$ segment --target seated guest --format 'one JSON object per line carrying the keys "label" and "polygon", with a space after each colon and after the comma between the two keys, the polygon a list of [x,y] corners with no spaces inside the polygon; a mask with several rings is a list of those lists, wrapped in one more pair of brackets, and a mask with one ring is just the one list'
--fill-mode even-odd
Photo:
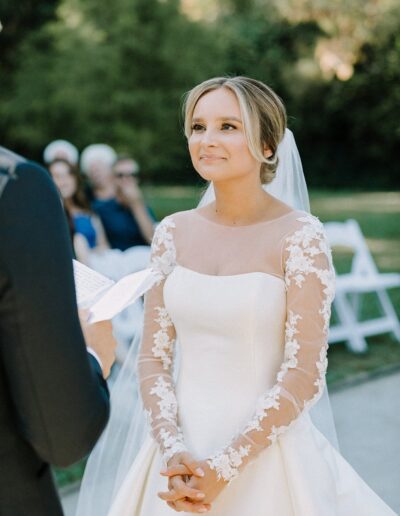
{"label": "seated guest", "polygon": [[83,188],[82,179],[77,169],[67,161],[63,159],[55,159],[49,166],[49,170],[54,181],[62,197],[64,206],[69,222],[76,256],[78,260],[88,265],[90,262],[90,253],[95,252],[102,252],[110,248],[101,222],[98,216],[93,213]]}
{"label": "seated guest", "polygon": [[99,216],[103,224],[109,242],[112,248],[123,250],[136,246],[148,245],[152,239],[155,220],[150,210],[146,205],[139,187],[137,177],[139,168],[136,162],[129,157],[117,158],[112,148],[104,144],[95,144],[89,146],[83,151],[81,159],[81,168],[87,174],[93,189],[93,197],[92,208]]}
{"label": "seated guest", "polygon": [[78,149],[74,145],[67,141],[59,139],[52,142],[48,144],[44,150],[43,156],[44,162],[48,165],[57,159],[63,159],[67,161],[73,165],[77,165],[79,157]]}

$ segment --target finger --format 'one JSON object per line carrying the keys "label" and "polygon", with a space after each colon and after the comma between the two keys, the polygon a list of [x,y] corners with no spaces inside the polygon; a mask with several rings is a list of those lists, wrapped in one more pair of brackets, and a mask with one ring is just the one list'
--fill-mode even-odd
{"label": "finger", "polygon": [[183,456],[182,461],[182,462],[189,470],[191,472],[189,473],[199,477],[203,477],[204,476],[204,472],[202,468],[200,467],[198,462],[193,460],[191,457],[185,458],[187,457]]}
{"label": "finger", "polygon": [[173,490],[178,495],[178,498],[184,498],[186,497],[194,501],[203,499],[206,495],[199,490],[191,487],[190,487],[183,481],[181,477],[177,476],[172,478],[171,483]]}
{"label": "finger", "polygon": [[[181,452],[175,456],[171,462],[170,467],[181,465],[185,465],[189,470],[187,474],[191,474],[200,477],[204,477],[204,471],[201,466],[201,462],[194,459],[190,453],[186,452]],[[164,471],[170,468],[167,467]]]}
{"label": "finger", "polygon": [[181,511],[177,511],[176,507],[174,503],[175,502],[169,502],[168,500],[167,504],[168,506],[178,512],[179,512]]}
{"label": "finger", "polygon": [[165,470],[162,470],[160,473],[161,475],[171,477],[171,476],[180,475],[185,475],[192,474],[191,470],[185,465],[181,464],[182,465],[174,465]]}
{"label": "finger", "polygon": [[88,320],[89,316],[89,309],[79,308],[78,311],[80,320],[85,322]]}
{"label": "finger", "polygon": [[179,512],[180,511],[196,513],[205,513],[209,511],[209,505],[201,504],[197,503],[193,503],[187,500],[186,500],[181,499],[174,502],[175,509]]}
{"label": "finger", "polygon": [[167,501],[172,502],[179,499],[182,496],[178,495],[172,488],[172,490],[165,492],[161,492],[157,493],[159,498],[163,500],[169,502]]}

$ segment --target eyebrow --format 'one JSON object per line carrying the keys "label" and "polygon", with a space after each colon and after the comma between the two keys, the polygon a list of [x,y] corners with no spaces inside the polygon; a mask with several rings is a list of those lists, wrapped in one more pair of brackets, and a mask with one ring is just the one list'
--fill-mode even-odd
{"label": "eyebrow", "polygon": [[[241,124],[242,124],[242,121],[238,118],[234,116],[230,116],[226,117],[221,117],[216,120],[225,121],[235,121]],[[203,120],[202,118],[194,118],[193,117],[192,122],[199,122]]]}

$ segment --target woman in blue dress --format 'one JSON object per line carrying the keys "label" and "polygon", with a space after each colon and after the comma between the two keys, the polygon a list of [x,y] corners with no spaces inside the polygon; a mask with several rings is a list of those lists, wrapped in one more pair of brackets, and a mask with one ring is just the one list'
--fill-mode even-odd
{"label": "woman in blue dress", "polygon": [[81,177],[78,170],[66,160],[60,159],[56,159],[49,166],[49,170],[63,200],[64,207],[70,224],[71,232],[75,253],[78,260],[86,264],[90,264],[90,256],[94,253],[101,253],[110,248],[103,226],[98,216],[93,213],[91,209],[84,190]]}

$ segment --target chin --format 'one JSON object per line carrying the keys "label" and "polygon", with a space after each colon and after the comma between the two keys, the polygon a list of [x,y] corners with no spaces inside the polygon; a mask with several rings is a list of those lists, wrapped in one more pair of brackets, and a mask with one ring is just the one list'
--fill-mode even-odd
{"label": "chin", "polygon": [[213,181],[215,176],[215,174],[213,174],[208,171],[200,170],[197,168],[195,168],[196,171],[200,177],[206,181]]}
{"label": "chin", "polygon": [[232,179],[232,174],[226,171],[222,171],[222,170],[219,171],[215,169],[214,170],[210,169],[198,168],[196,170],[200,177],[205,180],[210,182],[223,181],[227,180]]}
{"label": "chin", "polygon": [[201,177],[208,182],[212,182],[216,184],[221,183],[221,184],[226,183],[226,184],[232,181],[239,181],[246,175],[242,173],[232,173],[232,171],[227,172],[227,171],[222,172],[212,171],[202,171],[198,172]]}

